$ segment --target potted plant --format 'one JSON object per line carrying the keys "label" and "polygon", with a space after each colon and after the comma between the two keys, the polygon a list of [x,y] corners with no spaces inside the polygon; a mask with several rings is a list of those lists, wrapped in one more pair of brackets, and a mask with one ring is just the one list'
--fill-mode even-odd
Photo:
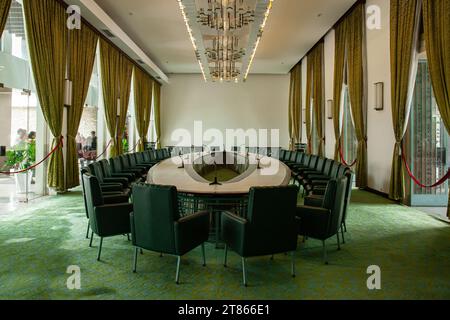
{"label": "potted plant", "polygon": [[[6,152],[6,161],[4,165],[4,169],[9,170],[19,171],[24,170],[32,166],[35,162],[36,158],[35,145],[35,141],[34,140],[22,143],[20,147],[16,147]],[[26,171],[26,172],[15,174],[16,189],[17,193],[25,193],[29,191],[31,187],[32,179],[33,175],[33,171]]]}

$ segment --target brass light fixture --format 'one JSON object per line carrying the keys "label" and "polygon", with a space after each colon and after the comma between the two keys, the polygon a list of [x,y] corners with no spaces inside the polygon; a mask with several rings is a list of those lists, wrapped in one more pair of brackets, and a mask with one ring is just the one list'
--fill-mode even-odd
{"label": "brass light fixture", "polygon": [[225,31],[242,29],[244,27],[255,21],[255,11],[250,8],[251,7],[244,8],[244,0],[208,0],[207,9],[201,7],[198,13],[197,20],[201,25],[209,27],[218,31]]}
{"label": "brass light fixture", "polygon": [[178,0],[186,27],[205,81],[236,82],[245,81],[248,76],[274,0]]}

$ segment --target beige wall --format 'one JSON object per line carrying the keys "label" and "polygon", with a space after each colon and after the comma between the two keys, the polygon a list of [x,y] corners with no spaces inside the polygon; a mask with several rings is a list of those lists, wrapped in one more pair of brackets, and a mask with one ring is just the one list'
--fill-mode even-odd
{"label": "beige wall", "polygon": [[[366,7],[373,5],[379,6],[381,10],[381,29],[373,30],[367,30],[367,72],[368,92],[367,109],[368,163],[369,178],[368,183],[370,188],[386,193],[389,193],[389,188],[392,153],[394,142],[394,135],[392,127],[391,108],[390,63],[389,12],[390,14],[389,0],[367,0]],[[324,41],[325,67],[325,101],[333,99],[334,67],[335,33],[332,29],[325,37]],[[326,156],[330,158],[334,157],[335,138],[333,126],[333,120],[325,119],[326,141]],[[384,82],[385,89],[384,104],[384,111],[374,111],[374,104],[375,99],[374,84],[377,82]],[[302,65],[304,76],[303,90],[306,91],[306,73],[307,59],[305,58]],[[306,137],[304,133],[304,140],[306,143]],[[303,98],[305,102],[305,98],[305,91]]]}
{"label": "beige wall", "polygon": [[288,119],[289,75],[250,75],[246,83],[205,83],[200,75],[171,75],[169,78],[170,84],[162,86],[162,108],[161,112],[162,132],[162,141],[164,145],[174,145],[171,136],[175,129],[185,128],[193,135],[194,121],[203,121],[203,130],[214,128],[218,129],[225,135],[225,129],[280,129],[280,142],[282,146],[287,147],[289,142]]}
{"label": "beige wall", "polygon": [[[172,75],[169,84],[162,87],[162,112],[163,142],[169,145],[171,132],[178,128],[185,128],[192,131],[194,120],[204,120],[204,128],[217,128],[221,130],[228,128],[279,128],[282,147],[288,145],[288,105],[289,75],[252,75],[246,84],[205,84],[200,75]],[[389,32],[389,0],[367,0],[366,6],[376,5],[380,7],[382,24],[380,30],[367,30],[367,63],[368,103],[367,118],[369,187],[388,194],[394,138],[391,115]],[[325,101],[333,99],[335,32],[330,31],[325,38]],[[333,120],[325,119],[326,141],[326,156],[332,158],[334,155],[335,139],[333,125]],[[374,111],[374,86],[375,82],[385,82],[384,111]],[[306,104],[306,74],[307,58],[302,60],[303,92],[303,109]],[[303,123],[303,142],[306,142],[306,133]]]}

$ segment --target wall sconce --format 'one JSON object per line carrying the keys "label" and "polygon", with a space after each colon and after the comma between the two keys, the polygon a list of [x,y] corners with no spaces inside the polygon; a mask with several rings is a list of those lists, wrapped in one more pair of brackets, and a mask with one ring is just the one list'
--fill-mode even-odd
{"label": "wall sconce", "polygon": [[380,111],[384,110],[384,83],[382,82],[378,82],[374,84],[375,86],[375,109],[376,111]]}
{"label": "wall sconce", "polygon": [[331,100],[327,100],[327,117],[329,120],[333,119],[333,113],[334,109],[333,100],[329,99]]}

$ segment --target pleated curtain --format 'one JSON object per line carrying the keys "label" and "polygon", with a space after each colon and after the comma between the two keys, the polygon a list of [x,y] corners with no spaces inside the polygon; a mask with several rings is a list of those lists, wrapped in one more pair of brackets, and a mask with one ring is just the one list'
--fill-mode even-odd
{"label": "pleated curtain", "polygon": [[112,157],[120,155],[124,152],[122,142],[126,124],[131,87],[131,80],[133,69],[133,65],[126,55],[121,52],[104,39],[100,39],[100,56],[102,80],[102,89],[104,102],[106,123],[112,141],[110,155]]}
{"label": "pleated curtain", "polygon": [[0,38],[4,30],[7,20],[9,14],[9,10],[11,6],[12,0],[1,0],[0,3]]}
{"label": "pleated curtain", "polygon": [[100,39],[100,61],[101,69],[102,89],[104,104],[104,111],[107,128],[111,138],[111,143],[110,156],[113,157],[119,155],[119,149],[118,145],[122,143],[117,138],[117,131],[118,119],[117,114],[119,94],[119,64],[121,59],[119,51],[104,39]]}
{"label": "pleated curtain", "polygon": [[123,149],[122,139],[124,135],[127,123],[126,122],[128,118],[128,110],[131,91],[131,85],[133,70],[133,63],[128,59],[129,58],[122,53],[120,54],[119,71],[119,87],[120,109],[120,116],[118,120],[117,131],[118,147],[117,151],[119,155],[129,151]]}
{"label": "pleated curtain", "polygon": [[333,100],[334,100],[333,113],[334,115],[333,120],[333,124],[336,141],[335,146],[335,151],[334,158],[336,161],[340,161],[341,137],[341,116],[340,118],[341,111],[342,97],[344,81],[345,70],[346,60],[346,46],[347,24],[345,20],[335,27],[335,54],[334,77]]}
{"label": "pleated curtain", "polygon": [[366,117],[367,102],[366,95],[366,84],[364,72],[364,54],[363,52],[365,20],[365,7],[362,3],[357,5],[347,18],[347,28],[348,80],[348,85],[352,116],[354,124],[356,136],[358,142],[357,153],[357,160],[355,172],[356,180],[356,186],[361,188],[367,187],[368,172],[367,163],[367,140]]}
{"label": "pleated curtain", "polygon": [[314,87],[313,91],[314,97],[313,96],[314,102],[313,106],[314,110],[314,119],[316,127],[316,131],[318,144],[317,155],[324,157],[325,145],[324,117],[324,72],[323,68],[324,64],[324,43],[320,42],[314,50],[315,52],[315,58],[313,70],[314,74]]}
{"label": "pleated curtain", "polygon": [[[423,18],[426,47],[431,78],[435,97],[442,119],[447,130],[450,134],[450,33],[449,29],[450,23],[450,1],[446,0],[423,0]],[[449,205],[447,209],[447,215],[450,219],[450,192],[449,194]]]}
{"label": "pleated curtain", "polygon": [[301,71],[301,65],[299,62],[292,70],[290,74],[290,82],[289,105],[289,123],[290,145],[290,150],[294,150],[296,144],[301,142],[302,138],[301,136],[302,130],[301,131],[302,116],[301,112],[302,108],[301,90],[302,86]]}
{"label": "pleated curtain", "polygon": [[392,165],[389,197],[394,200],[400,200],[405,198],[405,169],[402,160],[402,142],[407,129],[410,113],[414,81],[416,74],[416,52],[418,36],[420,12],[420,0],[390,0],[390,34],[391,74],[392,118],[395,137]]}
{"label": "pleated curtain", "polygon": [[[23,4],[26,25],[27,39],[29,50],[32,69],[36,86],[37,93],[43,114],[53,136],[52,146],[55,147],[61,144],[64,106],[64,93],[67,52],[67,33],[66,20],[67,18],[65,8],[58,2],[54,0],[25,0]],[[62,148],[58,148],[54,154],[50,157],[48,169],[48,186],[58,191],[65,191],[64,161]]]}
{"label": "pleated curtain", "polygon": [[315,57],[315,52],[312,52],[307,55],[307,76],[306,93],[305,120],[308,149],[309,153],[312,153],[313,149],[312,124],[312,118],[311,116],[312,112],[311,108],[312,108],[313,90],[313,78],[314,80],[313,72]]}
{"label": "pleated curtain", "polygon": [[156,145],[158,149],[161,148],[161,113],[160,115],[161,107],[161,85],[157,82],[155,80],[154,85],[153,103],[154,107],[154,118],[155,124],[156,140],[157,144]]}
{"label": "pleated curtain", "polygon": [[153,81],[149,75],[138,68],[135,68],[134,75],[134,99],[135,103],[136,125],[137,130],[139,137],[138,147],[137,151],[144,151],[147,140],[147,136],[149,128],[150,123],[151,109],[152,97],[153,85]]}
{"label": "pleated curtain", "polygon": [[66,174],[66,189],[74,188],[79,185],[79,174],[78,157],[75,137],[78,131],[84,108],[88,92],[93,69],[95,61],[98,36],[96,32],[92,30],[89,26],[83,23],[80,30],[74,29],[69,31],[69,48],[68,79],[72,81],[72,102],[67,114],[68,119],[67,128],[67,135]]}

